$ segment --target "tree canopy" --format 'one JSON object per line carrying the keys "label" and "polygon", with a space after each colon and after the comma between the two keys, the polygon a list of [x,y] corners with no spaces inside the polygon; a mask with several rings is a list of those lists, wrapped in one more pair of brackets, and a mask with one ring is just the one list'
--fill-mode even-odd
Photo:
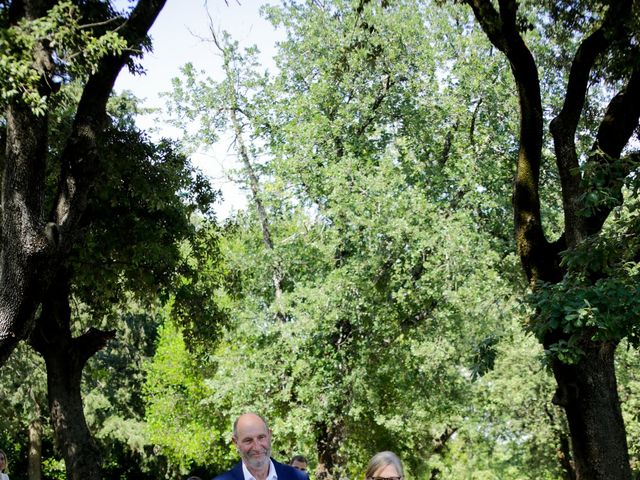
{"label": "tree canopy", "polygon": [[[136,102],[129,95],[110,96],[112,75],[132,61],[131,41],[146,47],[145,32],[162,4],[140,1],[125,22],[107,2],[56,2],[41,11],[29,2],[1,2],[4,117],[3,247],[0,268],[0,326],[16,335],[0,337],[0,357],[6,359],[21,337],[45,358],[46,370],[32,351],[22,345],[1,371],[2,425],[17,431],[0,438],[26,471],[25,436],[40,431],[46,476],[63,475],[55,462],[64,456],[70,478],[99,478],[97,471],[121,478],[180,478],[188,473],[210,478],[238,461],[230,440],[233,418],[250,409],[266,416],[273,431],[273,457],[283,461],[298,453],[307,456],[317,480],[361,477],[368,459],[379,450],[395,450],[413,478],[630,479],[639,471],[637,400],[638,388],[638,147],[640,139],[640,4],[639,0],[466,1],[384,0],[288,0],[263,8],[263,15],[285,34],[277,49],[275,73],[262,69],[256,46],[244,47],[210,18],[211,46],[223,63],[215,79],[186,62],[165,94],[164,120],[184,133],[178,141],[153,139],[135,127]],[[248,205],[217,224],[211,210],[217,186],[190,165],[191,153],[223,146],[238,159],[232,178],[247,194]],[[80,433],[63,428],[58,411],[78,412]],[[81,437],[87,446],[85,469],[68,454]],[[50,55],[38,71],[38,51]],[[30,218],[19,217],[20,205],[29,206]],[[60,387],[71,377],[78,391]],[[34,183],[39,194],[25,196]],[[22,251],[11,239],[22,238]]]}

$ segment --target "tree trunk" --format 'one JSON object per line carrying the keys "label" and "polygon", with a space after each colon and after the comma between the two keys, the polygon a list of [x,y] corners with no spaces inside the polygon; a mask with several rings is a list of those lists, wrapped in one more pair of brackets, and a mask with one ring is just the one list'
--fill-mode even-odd
{"label": "tree trunk", "polygon": [[[233,128],[237,150],[239,156],[249,180],[249,185],[257,212],[262,230],[264,246],[271,252],[275,252],[267,212],[263,202],[258,175],[254,167],[247,147],[244,140],[242,123],[238,117],[240,109],[240,104],[238,91],[239,75],[238,71],[234,70],[233,51],[231,46],[220,42],[214,32],[214,28],[210,24],[210,29],[214,43],[224,57],[223,67],[229,87],[228,100],[230,104],[228,108],[229,118]],[[285,316],[281,309],[281,302],[283,291],[283,272],[279,261],[275,256],[272,260],[272,279],[277,309],[277,319],[284,320]]]}
{"label": "tree trunk", "polygon": [[[249,157],[248,151],[244,142],[242,128],[238,119],[235,108],[230,108],[229,113],[233,125],[236,142],[238,146],[238,152],[250,181],[250,188],[252,193],[252,197],[259,217],[263,235],[263,242],[265,246],[269,251],[274,252],[274,247],[269,224],[267,212],[262,201],[258,177]],[[272,277],[274,288],[275,301],[279,304],[282,298],[283,286],[282,288],[283,280],[282,269],[277,258],[273,258]],[[284,318],[278,304],[278,315],[280,319]],[[234,102],[237,103],[234,94]]]}
{"label": "tree trunk", "polygon": [[29,438],[28,461],[28,480],[41,480],[42,474],[41,468],[42,460],[42,420],[38,417],[29,424]]}
{"label": "tree trunk", "polygon": [[[517,88],[520,108],[520,145],[513,199],[517,247],[525,273],[533,289],[539,280],[551,283],[560,283],[567,273],[567,267],[560,264],[560,251],[575,249],[587,236],[599,233],[614,205],[609,201],[593,215],[584,217],[582,196],[589,186],[580,172],[579,154],[576,150],[576,135],[596,60],[607,54],[614,42],[629,42],[624,28],[625,20],[632,14],[633,0],[618,0],[611,2],[598,27],[591,30],[580,42],[571,63],[562,109],[550,124],[561,186],[565,231],[557,242],[549,243],[544,233],[540,212],[539,180],[543,140],[542,130],[543,114],[537,65],[521,34],[518,11],[519,3],[515,0],[501,0],[497,3],[490,0],[465,0],[470,6],[489,40],[508,57]],[[565,408],[571,439],[577,480],[631,480],[627,441],[618,397],[614,365],[616,342],[598,344],[590,340],[592,333],[587,327],[582,331],[547,331],[543,342],[546,348],[569,335],[587,340],[580,345],[584,354],[575,365],[567,365],[552,357],[552,365],[558,388],[554,400]],[[636,66],[630,74],[627,86],[611,99],[598,130],[594,150],[586,164],[599,167],[613,167],[612,160],[618,159],[638,125],[640,114],[640,69]],[[623,183],[616,168],[610,168],[608,182],[612,194],[620,200]],[[633,65],[636,58],[630,55],[629,64]]]}
{"label": "tree trunk", "polygon": [[68,478],[72,480],[101,480],[100,463],[100,453],[92,437],[85,420],[80,389],[82,366],[78,365],[77,356],[72,349],[61,349],[56,352],[50,351],[45,357],[47,368],[49,402],[52,425],[60,448],[63,454],[67,470]]}
{"label": "tree trunk", "polygon": [[584,346],[585,354],[576,365],[567,365],[557,360],[553,361],[553,370],[558,386],[554,401],[565,409],[571,435],[573,457],[577,480],[631,480],[631,475],[625,430],[619,400],[614,365],[615,343]]}
{"label": "tree trunk", "polygon": [[337,463],[337,455],[338,447],[341,443],[342,435],[340,434],[341,426],[322,421],[316,424],[315,428],[316,434],[316,447],[318,454],[318,463],[315,476],[317,480],[333,480],[336,476],[335,470]]}
{"label": "tree trunk", "polygon": [[61,271],[46,293],[41,315],[37,320],[35,329],[31,336],[31,344],[44,358],[47,371],[48,400],[52,425],[58,445],[63,455],[67,472],[67,478],[71,480],[98,480],[102,479],[100,452],[86,424],[81,393],[81,374],[87,360],[105,345],[107,340],[114,337],[114,332],[103,332],[92,328],[80,337],[72,338],[70,324],[71,319],[69,273]]}
{"label": "tree trunk", "polygon": [[[107,55],[97,62],[85,85],[61,161],[60,188],[54,199],[55,213],[47,218],[44,209],[47,166],[49,120],[46,115],[35,115],[22,99],[12,99],[4,112],[6,120],[5,155],[3,169],[1,200],[2,234],[0,240],[0,365],[4,364],[20,340],[26,338],[31,330],[42,292],[66,253],[71,249],[78,233],[77,226],[86,206],[86,200],[95,177],[99,156],[97,141],[106,121],[106,104],[120,70],[139,47],[166,0],[139,0],[125,23],[118,27],[118,33],[128,42],[129,48],[117,55]],[[33,50],[34,72],[41,77],[39,94],[47,96],[56,82],[53,58],[56,52],[47,53],[54,45],[48,44],[46,48],[41,44]],[[43,16],[54,2],[33,1],[5,2],[10,25],[33,21]]]}
{"label": "tree trunk", "polygon": [[45,277],[44,256],[51,251],[53,246],[45,234],[45,224],[43,220],[44,174],[46,137],[46,116],[36,117],[28,106],[17,100],[10,104],[6,110],[6,152],[2,182],[2,233],[0,242],[0,365],[4,363],[19,341],[26,337],[37,305],[38,293]]}

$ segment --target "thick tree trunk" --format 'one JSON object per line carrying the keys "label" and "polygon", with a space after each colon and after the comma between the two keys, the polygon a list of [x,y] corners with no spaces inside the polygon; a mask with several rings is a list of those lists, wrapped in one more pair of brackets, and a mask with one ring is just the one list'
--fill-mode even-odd
{"label": "thick tree trunk", "polygon": [[[47,135],[49,128],[47,116],[34,114],[21,99],[11,99],[5,112],[7,127],[1,198],[2,206],[2,234],[0,240],[0,366],[4,363],[19,341],[25,338],[32,327],[40,296],[67,251],[71,248],[76,238],[79,220],[85,210],[87,197],[95,176],[99,157],[96,140],[100,134],[107,119],[105,109],[116,78],[125,63],[144,40],[148,31],[166,0],[139,0],[126,22],[117,29],[131,47],[117,56],[104,56],[95,66],[94,72],[88,79],[78,106],[72,130],[63,153],[59,192],[55,201],[55,214],[47,218],[43,209],[48,146]],[[53,2],[32,1],[6,2],[10,24],[15,25],[23,21],[31,22],[44,15]],[[40,93],[47,96],[55,82],[52,55],[46,53],[53,45],[41,46],[33,50],[34,72],[41,76]]]}
{"label": "thick tree trunk", "polygon": [[29,423],[29,438],[28,461],[28,480],[41,480],[42,475],[41,463],[42,465],[42,421],[38,418]]}
{"label": "thick tree trunk", "polygon": [[102,478],[100,468],[100,453],[92,437],[85,420],[80,389],[82,366],[78,362],[77,356],[73,349],[50,350],[45,356],[47,369],[49,402],[52,425],[67,468],[67,478],[74,480],[98,480]]}
{"label": "thick tree trunk", "polygon": [[19,341],[26,336],[36,307],[40,286],[44,279],[44,256],[51,252],[53,246],[46,235],[43,212],[45,151],[46,145],[46,116],[36,117],[29,108],[18,100],[10,104],[6,110],[7,127],[6,148],[1,194],[2,202],[1,216],[2,220],[2,231],[0,247],[0,366],[6,360]]}
{"label": "thick tree trunk", "polygon": [[107,340],[114,337],[114,332],[104,332],[93,329],[79,337],[72,338],[70,325],[71,321],[69,274],[61,271],[46,293],[46,298],[42,305],[42,312],[36,323],[36,327],[30,339],[32,345],[44,358],[47,371],[48,400],[52,425],[58,445],[63,455],[67,471],[67,478],[71,480],[98,480],[102,479],[100,453],[86,423],[81,393],[81,381],[82,371],[87,360],[105,345]]}
{"label": "thick tree trunk", "polygon": [[631,475],[625,430],[618,395],[614,364],[615,344],[607,343],[584,348],[585,354],[577,364],[570,365],[554,360],[553,369],[558,386],[554,402],[563,407],[566,413],[572,440],[572,449],[576,478],[580,480],[631,480]]}

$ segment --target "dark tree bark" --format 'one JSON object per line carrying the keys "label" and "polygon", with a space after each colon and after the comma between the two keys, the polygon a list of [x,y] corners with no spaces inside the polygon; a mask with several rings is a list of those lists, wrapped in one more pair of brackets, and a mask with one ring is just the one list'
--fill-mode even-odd
{"label": "dark tree bark", "polygon": [[[443,455],[444,452],[448,450],[448,442],[458,429],[457,427],[453,427],[447,426],[444,431],[440,436],[433,439],[433,455]],[[432,467],[430,475],[430,480],[438,480],[441,476],[441,470],[436,467]]]}
{"label": "dark tree bark", "polygon": [[[106,121],[106,104],[118,74],[135,49],[139,49],[148,31],[166,0],[140,0],[128,19],[120,27],[119,32],[132,48],[118,56],[106,56],[99,63],[85,85],[62,158],[60,181],[53,212],[46,214],[44,200],[48,145],[47,134],[49,118],[45,115],[37,116],[21,98],[11,99],[6,110],[7,128],[2,183],[2,234],[0,240],[0,366],[4,363],[19,341],[26,338],[33,326],[35,313],[50,282],[66,254],[79,239],[78,224],[86,206],[86,202],[100,159],[96,143]],[[9,3],[9,16],[11,24],[41,18],[56,1],[18,0]],[[33,52],[34,66],[42,75],[40,88],[43,95],[50,94],[55,86],[52,54],[43,47]]]}
{"label": "dark tree bark", "polygon": [[105,346],[107,341],[116,335],[113,331],[106,332],[91,328],[83,335],[73,338],[71,331],[70,277],[63,269],[59,269],[58,274],[52,282],[42,306],[42,310],[30,339],[32,347],[44,357],[47,371],[48,400],[52,425],[59,447],[64,457],[68,478],[72,480],[97,480],[102,479],[100,453],[85,421],[81,391],[81,381],[82,371],[88,359]]}
{"label": "dark tree bark", "polygon": [[343,437],[342,426],[341,422],[320,421],[315,426],[315,433],[317,454],[318,462],[315,474],[317,480],[332,480],[336,477],[335,467],[339,464],[338,459],[338,449],[341,443]]}
{"label": "dark tree bark", "polygon": [[[583,40],[574,57],[571,67],[562,110],[550,125],[561,183],[565,226],[564,234],[556,242],[550,243],[543,232],[540,213],[539,178],[543,130],[542,104],[536,63],[519,32],[516,18],[518,6],[516,0],[499,0],[499,12],[490,0],[466,0],[490,41],[508,57],[517,87],[520,107],[520,142],[513,196],[516,243],[524,271],[534,289],[538,280],[553,283],[559,282],[567,272],[560,264],[560,251],[577,247],[588,236],[599,232],[612,207],[601,207],[594,215],[586,216],[581,212],[581,200],[585,187],[580,174],[575,142],[576,131],[587,93],[588,82],[596,59],[607,51],[622,32],[622,23],[629,15],[634,0],[612,1],[600,27]],[[625,431],[617,390],[614,366],[614,358],[617,341],[605,342],[592,341],[589,331],[580,337],[584,354],[576,364],[568,365],[555,358],[551,361],[558,389],[553,401],[563,407],[568,420],[576,478],[580,480],[626,480],[631,478]],[[630,76],[626,88],[614,97],[601,124],[590,161],[605,163],[618,158],[638,124],[640,113],[640,70],[637,66]],[[558,329],[548,332],[542,342],[546,348],[567,336]],[[620,192],[619,180],[611,178],[612,190]],[[607,155],[599,155],[597,148]]]}
{"label": "dark tree bark", "polygon": [[577,365],[568,365],[558,361],[553,361],[553,370],[558,386],[553,401],[564,408],[567,416],[572,443],[572,450],[576,479],[614,479],[631,478],[625,430],[619,402],[614,365],[614,356],[616,344],[591,344],[582,359]]}

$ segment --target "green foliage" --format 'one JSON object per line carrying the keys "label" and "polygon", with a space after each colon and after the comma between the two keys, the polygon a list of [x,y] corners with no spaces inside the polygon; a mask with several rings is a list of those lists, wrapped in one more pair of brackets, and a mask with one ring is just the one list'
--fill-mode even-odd
{"label": "green foliage", "polygon": [[[158,326],[161,321],[161,312],[142,309],[133,304],[128,304],[125,311],[119,314],[117,338],[110,342],[107,348],[97,353],[89,362],[83,373],[83,396],[86,420],[102,449],[105,477],[114,478],[154,478],[166,468],[161,457],[154,451],[154,446],[149,437],[148,428],[144,420],[145,411],[142,395],[143,384],[145,379],[144,369],[154,352]],[[90,322],[95,325],[95,319],[84,319]]]}
{"label": "green foliage", "polygon": [[[264,10],[269,19],[287,32],[277,59],[280,71],[272,77],[259,71],[255,47],[243,50],[225,33],[216,39],[225,50],[227,80],[216,83],[188,64],[166,98],[174,123],[188,132],[180,145],[165,141],[154,143],[133,127],[134,99],[124,96],[111,101],[112,125],[102,145],[106,161],[86,218],[87,246],[73,252],[75,298],[84,302],[82,324],[118,325],[118,341],[92,361],[86,371],[87,418],[105,452],[110,477],[176,477],[197,468],[220,472],[236,460],[229,429],[235,415],[252,408],[272,420],[275,457],[285,460],[292,452],[308,454],[313,468],[321,461],[332,461],[334,476],[359,477],[368,458],[377,450],[392,449],[401,455],[412,478],[563,479],[562,461],[567,459],[567,428],[558,408],[551,404],[552,388],[539,343],[552,329],[565,334],[546,351],[568,364],[579,360],[583,340],[618,342],[626,336],[630,346],[618,360],[621,394],[634,465],[638,466],[637,369],[638,215],[633,155],[617,162],[588,163],[584,170],[584,215],[617,206],[603,231],[562,256],[568,273],[560,284],[540,284],[531,300],[537,314],[523,330],[520,298],[525,286],[512,245],[511,180],[518,148],[515,88],[506,62],[475,27],[467,10],[410,0],[392,2],[335,0],[330,2],[287,1]],[[260,181],[261,198],[268,216],[274,248],[265,248],[260,215],[254,204],[217,228],[208,209],[215,193],[182,153],[215,143],[233,127],[227,112],[232,108],[239,114]],[[599,2],[594,2],[593,16],[575,17],[558,8],[545,16],[541,4],[525,1],[518,22],[539,61],[548,118],[561,108],[563,80],[556,70],[571,58],[578,31],[587,31],[599,17]],[[552,236],[562,230],[558,180],[549,139],[545,139],[541,180],[545,229]],[[605,96],[602,91],[590,100],[576,140],[580,158],[587,157]],[[114,38],[92,48],[93,37],[78,36],[64,51],[87,51],[82,65],[119,46]],[[54,139],[66,130],[73,84],[56,97]],[[26,393],[17,390],[8,410],[0,410],[2,427],[23,429],[13,413]],[[80,20],[71,19],[60,34],[66,41],[79,34]],[[272,266],[281,268],[283,295],[276,303]],[[623,207],[615,186],[626,180]],[[63,76],[82,76],[91,70],[68,70]],[[60,145],[53,143],[52,156],[59,155]]]}
{"label": "green foliage", "polygon": [[[31,20],[22,19],[17,25],[8,25],[7,11],[3,9],[0,13],[0,82],[0,104],[4,105],[11,99],[19,97],[38,114],[43,114],[47,108],[48,99],[39,92],[44,75],[47,81],[57,83],[73,78],[78,79],[83,78],[94,72],[99,60],[107,54],[121,54],[127,43],[114,30],[100,31],[93,25],[83,24],[83,14],[82,9],[69,0],[54,4],[48,11],[45,16]],[[42,60],[47,55],[52,55],[52,60]]]}
{"label": "green foliage", "polygon": [[[113,304],[127,302],[132,294],[140,302],[153,302],[159,297],[165,301],[180,288],[181,283],[198,275],[198,268],[187,260],[185,250],[191,249],[215,251],[215,238],[209,235],[200,237],[200,228],[195,225],[194,220],[200,215],[204,224],[212,220],[211,208],[216,195],[205,176],[193,168],[188,157],[178,152],[177,147],[167,140],[152,143],[144,133],[137,130],[124,112],[132,108],[132,98],[122,97],[113,100],[114,124],[107,132],[102,148],[105,156],[102,166],[102,170],[87,208],[84,244],[73,252],[71,263],[75,272],[73,294],[93,309],[96,315],[111,311]],[[194,301],[190,303],[194,312],[199,310]]]}
{"label": "green foliage", "polygon": [[206,397],[201,368],[190,358],[182,334],[168,317],[160,329],[157,347],[152,363],[148,367],[144,393],[147,407],[145,416],[150,440],[161,448],[162,454],[168,457],[178,468],[181,473],[187,473],[193,465],[208,465],[225,466],[223,459],[229,457],[229,448],[219,440],[222,429],[216,415],[211,415],[205,401]]}
{"label": "green foliage", "polygon": [[210,145],[217,141],[223,131],[232,127],[229,112],[232,108],[246,121],[253,126],[259,125],[261,112],[256,107],[255,96],[267,81],[267,75],[258,73],[258,58],[259,50],[254,46],[241,51],[237,41],[233,41],[228,33],[223,31],[215,41],[217,46],[224,50],[223,58],[226,78],[222,81],[215,81],[209,77],[204,77],[204,72],[196,70],[192,63],[188,63],[181,68],[181,77],[172,78],[172,92],[163,94],[167,101],[167,111],[170,123],[186,132],[183,138],[183,145],[189,150],[202,146]]}
{"label": "green foliage", "polygon": [[590,153],[593,159],[598,159],[585,164],[583,176],[583,183],[585,192],[580,199],[583,206],[583,215],[587,217],[594,215],[599,209],[606,208],[610,209],[620,206],[623,200],[620,190],[621,186],[626,184],[635,191],[630,195],[635,196],[637,188],[637,181],[634,175],[629,178],[629,172],[636,172],[638,165],[638,154],[625,156],[615,160],[599,149]]}
{"label": "green foliage", "polygon": [[627,436],[632,469],[636,475],[640,470],[640,450],[638,442],[640,438],[640,424],[638,416],[638,405],[640,389],[640,353],[637,348],[632,348],[628,341],[622,341],[616,356],[616,369],[619,392],[625,425],[627,426]]}
{"label": "green foliage", "polygon": [[573,363],[579,359],[581,354],[580,343],[584,337],[599,342],[617,342],[626,337],[632,345],[637,346],[640,332],[635,318],[640,312],[638,283],[640,268],[637,260],[640,247],[637,241],[639,218],[638,201],[634,193],[635,187],[632,183],[626,192],[624,206],[617,208],[610,221],[606,223],[601,233],[588,238],[577,247],[563,254],[563,263],[569,271],[558,284],[541,284],[532,297],[533,306],[539,312],[530,327],[540,339],[551,329],[560,329],[567,336],[550,347],[550,351],[569,363]]}
{"label": "green foliage", "polygon": [[[12,477],[24,470],[26,465],[28,446],[28,427],[31,422],[39,420],[45,423],[47,419],[46,376],[44,362],[27,345],[21,344],[7,363],[0,371],[0,436],[0,449],[6,452],[9,459],[9,472]],[[44,431],[43,445],[51,445],[52,437],[50,432]]]}
{"label": "green foliage", "polygon": [[561,437],[567,433],[560,408],[551,404],[553,389],[549,372],[543,368],[542,349],[535,338],[522,332],[520,322],[514,318],[511,322],[507,321],[494,351],[495,359],[494,368],[478,379],[474,386],[477,394],[474,404],[469,406],[468,415],[453,439],[445,455],[435,464],[442,474],[442,478],[480,478],[555,479],[564,478],[558,460],[561,452]]}
{"label": "green foliage", "polygon": [[67,478],[65,465],[63,459],[58,459],[48,458],[43,461],[42,466],[42,473],[45,478],[49,478],[53,480],[63,480]]}

